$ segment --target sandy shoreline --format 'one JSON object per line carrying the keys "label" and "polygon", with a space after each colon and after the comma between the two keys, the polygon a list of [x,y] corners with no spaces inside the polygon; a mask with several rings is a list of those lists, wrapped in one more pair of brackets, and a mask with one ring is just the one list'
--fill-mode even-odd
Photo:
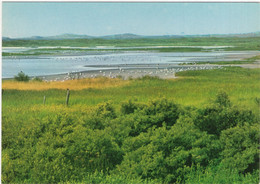
{"label": "sandy shoreline", "polygon": [[[112,78],[116,78],[118,77],[123,79],[138,78],[146,76],[154,76],[164,79],[176,78],[175,74],[178,72],[190,70],[204,70],[217,69],[221,69],[224,67],[229,67],[236,66],[234,67],[256,68],[260,68],[260,65],[258,60],[258,63],[254,64],[241,64],[237,65],[233,64],[227,65],[203,64],[195,65],[164,65],[160,66],[156,65],[147,67],[139,67],[125,68],[121,67],[117,68],[106,69],[87,71],[76,72],[72,73],[67,73],[50,75],[42,76],[36,76],[38,77],[45,81],[61,81],[78,79],[89,78],[105,77]],[[4,78],[6,79],[1,79],[4,80],[9,80],[12,78]],[[33,77],[30,78],[33,79]]]}
{"label": "sandy shoreline", "polygon": [[[174,64],[150,64],[126,65],[128,66],[122,65],[114,65],[110,67],[112,68],[106,69],[95,70],[89,71],[85,71],[70,73],[53,75],[43,76],[37,76],[46,81],[61,81],[77,79],[88,78],[104,77],[113,78],[119,77],[123,79],[138,78],[146,76],[154,76],[164,79],[176,78],[175,74],[178,72],[190,70],[200,70],[221,69],[224,67],[235,67],[252,68],[250,69],[256,68],[260,68],[260,59],[254,63],[250,64],[224,64],[226,65],[209,64],[182,65]],[[100,66],[103,67],[105,66]]]}
{"label": "sandy shoreline", "polygon": [[144,66],[135,67],[135,66],[127,68],[125,68],[121,66],[117,68],[103,69],[93,71],[86,71],[70,73],[53,75],[43,76],[37,76],[46,81],[61,81],[77,79],[88,78],[105,77],[112,78],[116,78],[118,77],[124,79],[137,78],[147,76],[155,76],[163,79],[176,78],[175,73],[188,70],[198,70],[219,69],[223,66],[207,64],[203,65],[185,65],[185,66],[173,64],[171,65],[159,65],[155,64],[157,65],[150,65],[146,67]]}

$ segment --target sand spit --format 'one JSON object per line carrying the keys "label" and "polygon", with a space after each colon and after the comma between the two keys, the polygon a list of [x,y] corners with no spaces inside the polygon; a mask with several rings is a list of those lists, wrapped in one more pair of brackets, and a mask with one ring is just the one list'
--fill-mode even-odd
{"label": "sand spit", "polygon": [[[155,64],[157,65],[141,66],[132,66],[124,67],[120,65],[115,68],[102,69],[93,71],[86,71],[71,73],[62,74],[45,76],[38,76],[44,80],[49,81],[59,81],[72,80],[86,78],[94,78],[101,77],[116,78],[118,77],[124,79],[138,78],[146,76],[158,77],[164,79],[176,78],[175,73],[183,71],[192,70],[202,70],[217,69],[221,69],[222,67],[223,66],[215,65],[209,65],[211,64],[203,65],[187,65],[183,66],[179,65],[171,65],[167,64],[163,65],[159,65]],[[105,66],[100,66],[103,67]]]}
{"label": "sand spit", "polygon": [[[94,70],[90,71],[85,71],[70,73],[53,75],[45,76],[38,76],[46,81],[59,81],[72,80],[86,78],[94,78],[101,77],[116,78],[118,77],[124,79],[138,78],[146,76],[157,77],[164,79],[178,78],[174,75],[179,72],[193,70],[202,70],[221,69],[224,67],[240,67],[253,69],[256,68],[260,68],[260,60],[258,60],[254,63],[250,64],[227,64],[223,65],[209,64],[193,64],[189,65],[167,64],[143,64],[121,65],[99,65],[100,69],[106,67],[107,69]],[[95,64],[93,67],[97,67]]]}

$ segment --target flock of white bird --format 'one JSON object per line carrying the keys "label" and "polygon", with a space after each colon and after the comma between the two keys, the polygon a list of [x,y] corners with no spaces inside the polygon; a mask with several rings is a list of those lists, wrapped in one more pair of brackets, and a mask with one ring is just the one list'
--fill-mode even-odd
{"label": "flock of white bird", "polygon": [[206,70],[215,69],[219,69],[223,68],[220,66],[200,65],[202,66],[196,65],[198,66],[192,66],[184,67],[186,66],[181,67],[179,66],[175,68],[157,68],[159,67],[153,68],[133,68],[135,69],[127,68],[121,68],[112,70],[108,69],[109,70],[103,70],[87,72],[83,72],[67,73],[66,76],[62,77],[58,77],[50,81],[59,81],[72,80],[86,78],[93,78],[102,77],[113,78],[117,78],[119,77],[124,79],[135,78],[146,76],[157,76],[161,78],[175,78],[175,73],[184,71],[193,70]]}
{"label": "flock of white bird", "polygon": [[[207,70],[219,68],[223,68],[221,66],[203,65],[197,65],[194,62],[194,66],[181,66],[174,62],[170,63],[169,58],[164,61],[166,63],[162,63],[162,58],[154,57],[149,57],[149,55],[137,56],[118,56],[114,56],[110,55],[110,56],[87,56],[71,57],[56,57],[56,60],[62,61],[63,60],[70,60],[76,62],[81,61],[85,61],[88,67],[102,68],[100,70],[94,71],[90,71],[80,72],[76,71],[74,72],[68,73],[64,76],[57,77],[52,81],[61,81],[78,79],[87,78],[106,77],[111,78],[115,78],[119,77],[125,79],[132,78],[136,78],[146,76],[157,76],[161,78],[175,78],[175,73],[183,71],[192,70]],[[155,62],[161,62],[159,63]]]}

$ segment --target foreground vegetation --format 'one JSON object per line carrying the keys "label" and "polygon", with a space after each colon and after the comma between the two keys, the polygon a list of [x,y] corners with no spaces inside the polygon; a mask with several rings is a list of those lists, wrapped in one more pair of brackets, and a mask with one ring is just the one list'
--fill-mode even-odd
{"label": "foreground vegetation", "polygon": [[[2,128],[2,183],[64,183],[190,183],[259,183],[259,178],[258,174],[259,170],[258,160],[259,120],[258,112],[260,103],[259,69],[226,68],[222,70],[190,71],[179,73],[177,80],[164,80],[156,78],[146,77],[100,88],[98,87],[105,79],[96,79],[97,89],[93,83],[91,87],[85,85],[86,89],[72,90],[69,107],[65,106],[66,91],[62,88],[56,90],[54,86],[37,91],[33,89],[21,90],[8,89],[4,87],[11,81],[3,81]],[[43,96],[47,96],[46,105],[42,104]],[[75,80],[76,84],[81,87],[81,83]],[[28,85],[32,82],[25,82],[24,86]],[[37,82],[41,85],[45,85],[45,82]]]}

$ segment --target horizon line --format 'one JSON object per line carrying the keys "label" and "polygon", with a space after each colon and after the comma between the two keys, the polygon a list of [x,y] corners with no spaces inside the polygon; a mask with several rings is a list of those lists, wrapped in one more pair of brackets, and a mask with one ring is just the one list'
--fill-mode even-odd
{"label": "horizon line", "polygon": [[14,37],[6,36],[2,35],[2,39],[4,37],[12,39],[30,38],[37,37],[52,37],[66,35],[86,36],[95,37],[115,36],[116,35],[126,35],[128,34],[138,36],[171,36],[195,36],[212,35],[228,35],[245,34],[260,33],[260,29],[259,31],[249,32],[231,33],[216,33],[196,34],[165,34],[151,35],[147,35],[131,33],[118,33],[112,34],[100,35],[96,36],[85,34],[67,33],[61,33],[61,34],[45,36],[37,35],[22,37]]}

